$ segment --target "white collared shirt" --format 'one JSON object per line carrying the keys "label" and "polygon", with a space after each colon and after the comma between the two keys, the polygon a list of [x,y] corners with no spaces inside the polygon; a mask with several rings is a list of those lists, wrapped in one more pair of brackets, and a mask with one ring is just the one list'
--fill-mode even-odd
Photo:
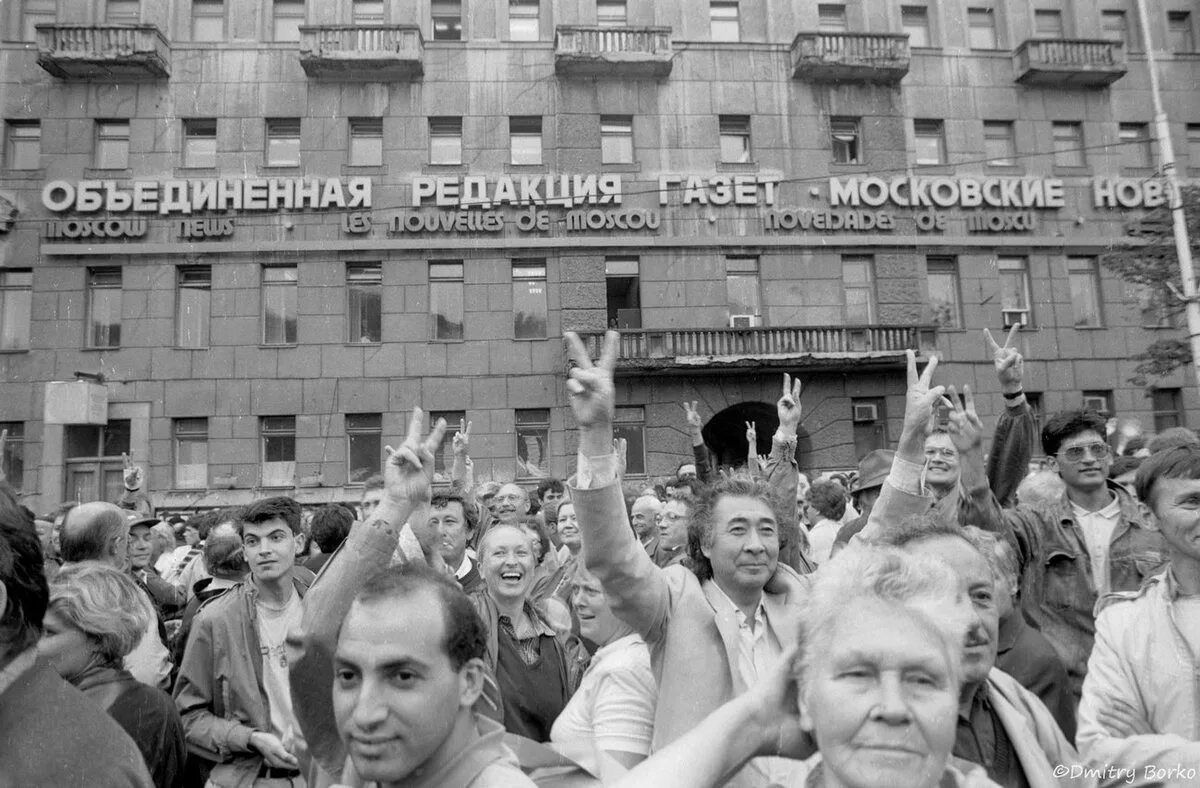
{"label": "white collared shirt", "polygon": [[1099,599],[1110,592],[1110,580],[1108,566],[1109,551],[1113,535],[1121,514],[1120,499],[1114,494],[1111,502],[1103,508],[1095,512],[1088,511],[1072,502],[1071,506],[1076,520],[1082,530],[1092,566],[1094,580]]}
{"label": "white collared shirt", "polygon": [[463,560],[459,566],[455,571],[455,577],[459,580],[463,579],[471,570],[472,564],[470,556],[464,554]]}
{"label": "white collared shirt", "polygon": [[774,667],[783,652],[778,638],[767,616],[766,610],[761,599],[755,611],[753,625],[746,615],[714,581],[713,585],[719,595],[728,605],[733,612],[738,626],[738,662],[735,667],[742,683],[739,693],[746,690]]}

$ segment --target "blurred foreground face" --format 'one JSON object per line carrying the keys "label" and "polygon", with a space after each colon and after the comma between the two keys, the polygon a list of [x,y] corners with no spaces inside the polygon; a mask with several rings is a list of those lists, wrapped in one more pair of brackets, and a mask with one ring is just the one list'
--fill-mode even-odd
{"label": "blurred foreground face", "polygon": [[65,680],[70,681],[84,672],[95,662],[99,661],[95,654],[92,644],[85,633],[70,623],[54,610],[47,610],[43,620],[43,632],[37,646],[38,655]]}
{"label": "blurred foreground face", "polygon": [[462,702],[470,693],[445,651],[444,608],[433,592],[421,592],[409,597],[353,605],[343,625],[335,655],[333,697],[334,712],[339,731],[360,778],[385,785],[405,779],[434,756],[453,730]]}
{"label": "blurred foreground face", "polygon": [[899,605],[865,600],[851,605],[835,624],[828,643],[817,649],[801,698],[802,724],[814,733],[826,770],[826,784],[856,788],[930,788],[938,785],[955,740],[958,694],[944,640],[925,616]]}

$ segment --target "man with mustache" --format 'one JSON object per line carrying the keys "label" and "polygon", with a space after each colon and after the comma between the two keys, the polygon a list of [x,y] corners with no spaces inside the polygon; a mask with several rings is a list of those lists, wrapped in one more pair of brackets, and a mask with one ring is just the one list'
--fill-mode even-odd
{"label": "man with mustache", "polygon": [[997,579],[990,562],[983,532],[973,527],[959,528],[930,516],[885,528],[880,541],[913,554],[938,559],[957,572],[963,594],[970,600],[974,614],[963,645],[963,680],[959,697],[959,708],[954,756],[986,768],[989,778],[1002,786],[1049,786],[1070,784],[1068,778],[1055,777],[1054,768],[1079,763],[1078,755],[1043,702],[1007,674],[995,668],[999,636],[999,615],[996,598]]}

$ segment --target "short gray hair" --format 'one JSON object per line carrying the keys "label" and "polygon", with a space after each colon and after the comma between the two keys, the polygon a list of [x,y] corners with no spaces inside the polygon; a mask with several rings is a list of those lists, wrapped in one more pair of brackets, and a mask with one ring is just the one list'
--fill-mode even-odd
{"label": "short gray hair", "polygon": [[50,585],[49,609],[94,641],[99,655],[108,663],[117,663],[135,648],[156,616],[146,595],[128,575],[106,564],[96,561],[85,561],[63,567]]}

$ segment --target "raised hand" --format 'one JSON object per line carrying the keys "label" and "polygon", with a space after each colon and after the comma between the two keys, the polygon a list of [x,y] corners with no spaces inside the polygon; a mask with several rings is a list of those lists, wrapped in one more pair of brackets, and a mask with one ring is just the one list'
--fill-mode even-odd
{"label": "raised hand", "polygon": [[452,447],[454,455],[465,455],[469,453],[469,447],[471,423],[463,419],[460,422],[459,428],[452,437]]}
{"label": "raised hand", "polygon": [[627,467],[628,441],[624,438],[613,438],[613,445],[614,451],[617,457],[617,472],[619,477],[623,477]]}
{"label": "raised hand", "polygon": [[686,402],[681,403],[685,411],[687,423],[692,431],[698,431],[702,429],[703,425],[703,421],[698,411],[698,401]]}
{"label": "raised hand", "polygon": [[421,434],[424,414],[420,407],[414,407],[410,420],[407,437],[397,450],[385,445],[387,456],[384,467],[385,492],[388,498],[399,504],[416,505],[430,500],[434,465],[434,453],[441,444],[446,430],[445,419],[438,419],[427,438],[422,441]]}
{"label": "raised hand", "polygon": [[144,478],[143,470],[133,463],[132,457],[126,453],[122,453],[123,466],[123,480],[126,490],[131,491],[135,491],[141,488]]}
{"label": "raised hand", "polygon": [[983,438],[983,424],[976,411],[974,398],[969,385],[964,385],[961,402],[955,386],[949,386],[947,397],[951,404],[952,408],[949,414],[948,431],[952,442],[961,454],[981,447]]}
{"label": "raised hand", "polygon": [[1002,393],[1014,393],[1022,389],[1023,369],[1023,357],[1016,347],[1012,346],[1021,324],[1014,324],[1010,330],[1003,346],[998,345],[987,328],[984,328],[985,342],[993,357],[994,364],[1001,387]]}
{"label": "raised hand", "polygon": [[566,385],[571,406],[580,430],[611,425],[615,409],[615,391],[613,379],[613,371],[620,352],[618,331],[607,331],[605,337],[601,357],[593,364],[585,346],[576,333],[570,331],[565,334],[569,355],[576,365],[569,372],[569,378]]}
{"label": "raised hand", "polygon": [[938,363],[938,357],[932,357],[923,371],[918,375],[914,350],[906,350],[907,370],[907,389],[903,431],[921,435],[923,442],[924,434],[936,404],[944,401],[945,386],[931,386],[931,382]]}
{"label": "raised hand", "polygon": [[760,472],[765,474],[768,469],[769,459],[769,455],[757,454],[757,461],[759,468]]}
{"label": "raised hand", "polygon": [[777,411],[781,429],[790,435],[795,435],[799,425],[802,412],[800,397],[802,387],[799,378],[794,379],[787,373],[783,374],[783,390],[781,398],[777,401]]}
{"label": "raised hand", "polygon": [[6,474],[3,467],[4,463],[3,462],[5,456],[7,439],[9,430],[5,429],[0,431],[0,483],[6,482]]}
{"label": "raised hand", "polygon": [[756,455],[757,439],[756,423],[747,421],[746,423],[746,438],[748,445],[750,455]]}

